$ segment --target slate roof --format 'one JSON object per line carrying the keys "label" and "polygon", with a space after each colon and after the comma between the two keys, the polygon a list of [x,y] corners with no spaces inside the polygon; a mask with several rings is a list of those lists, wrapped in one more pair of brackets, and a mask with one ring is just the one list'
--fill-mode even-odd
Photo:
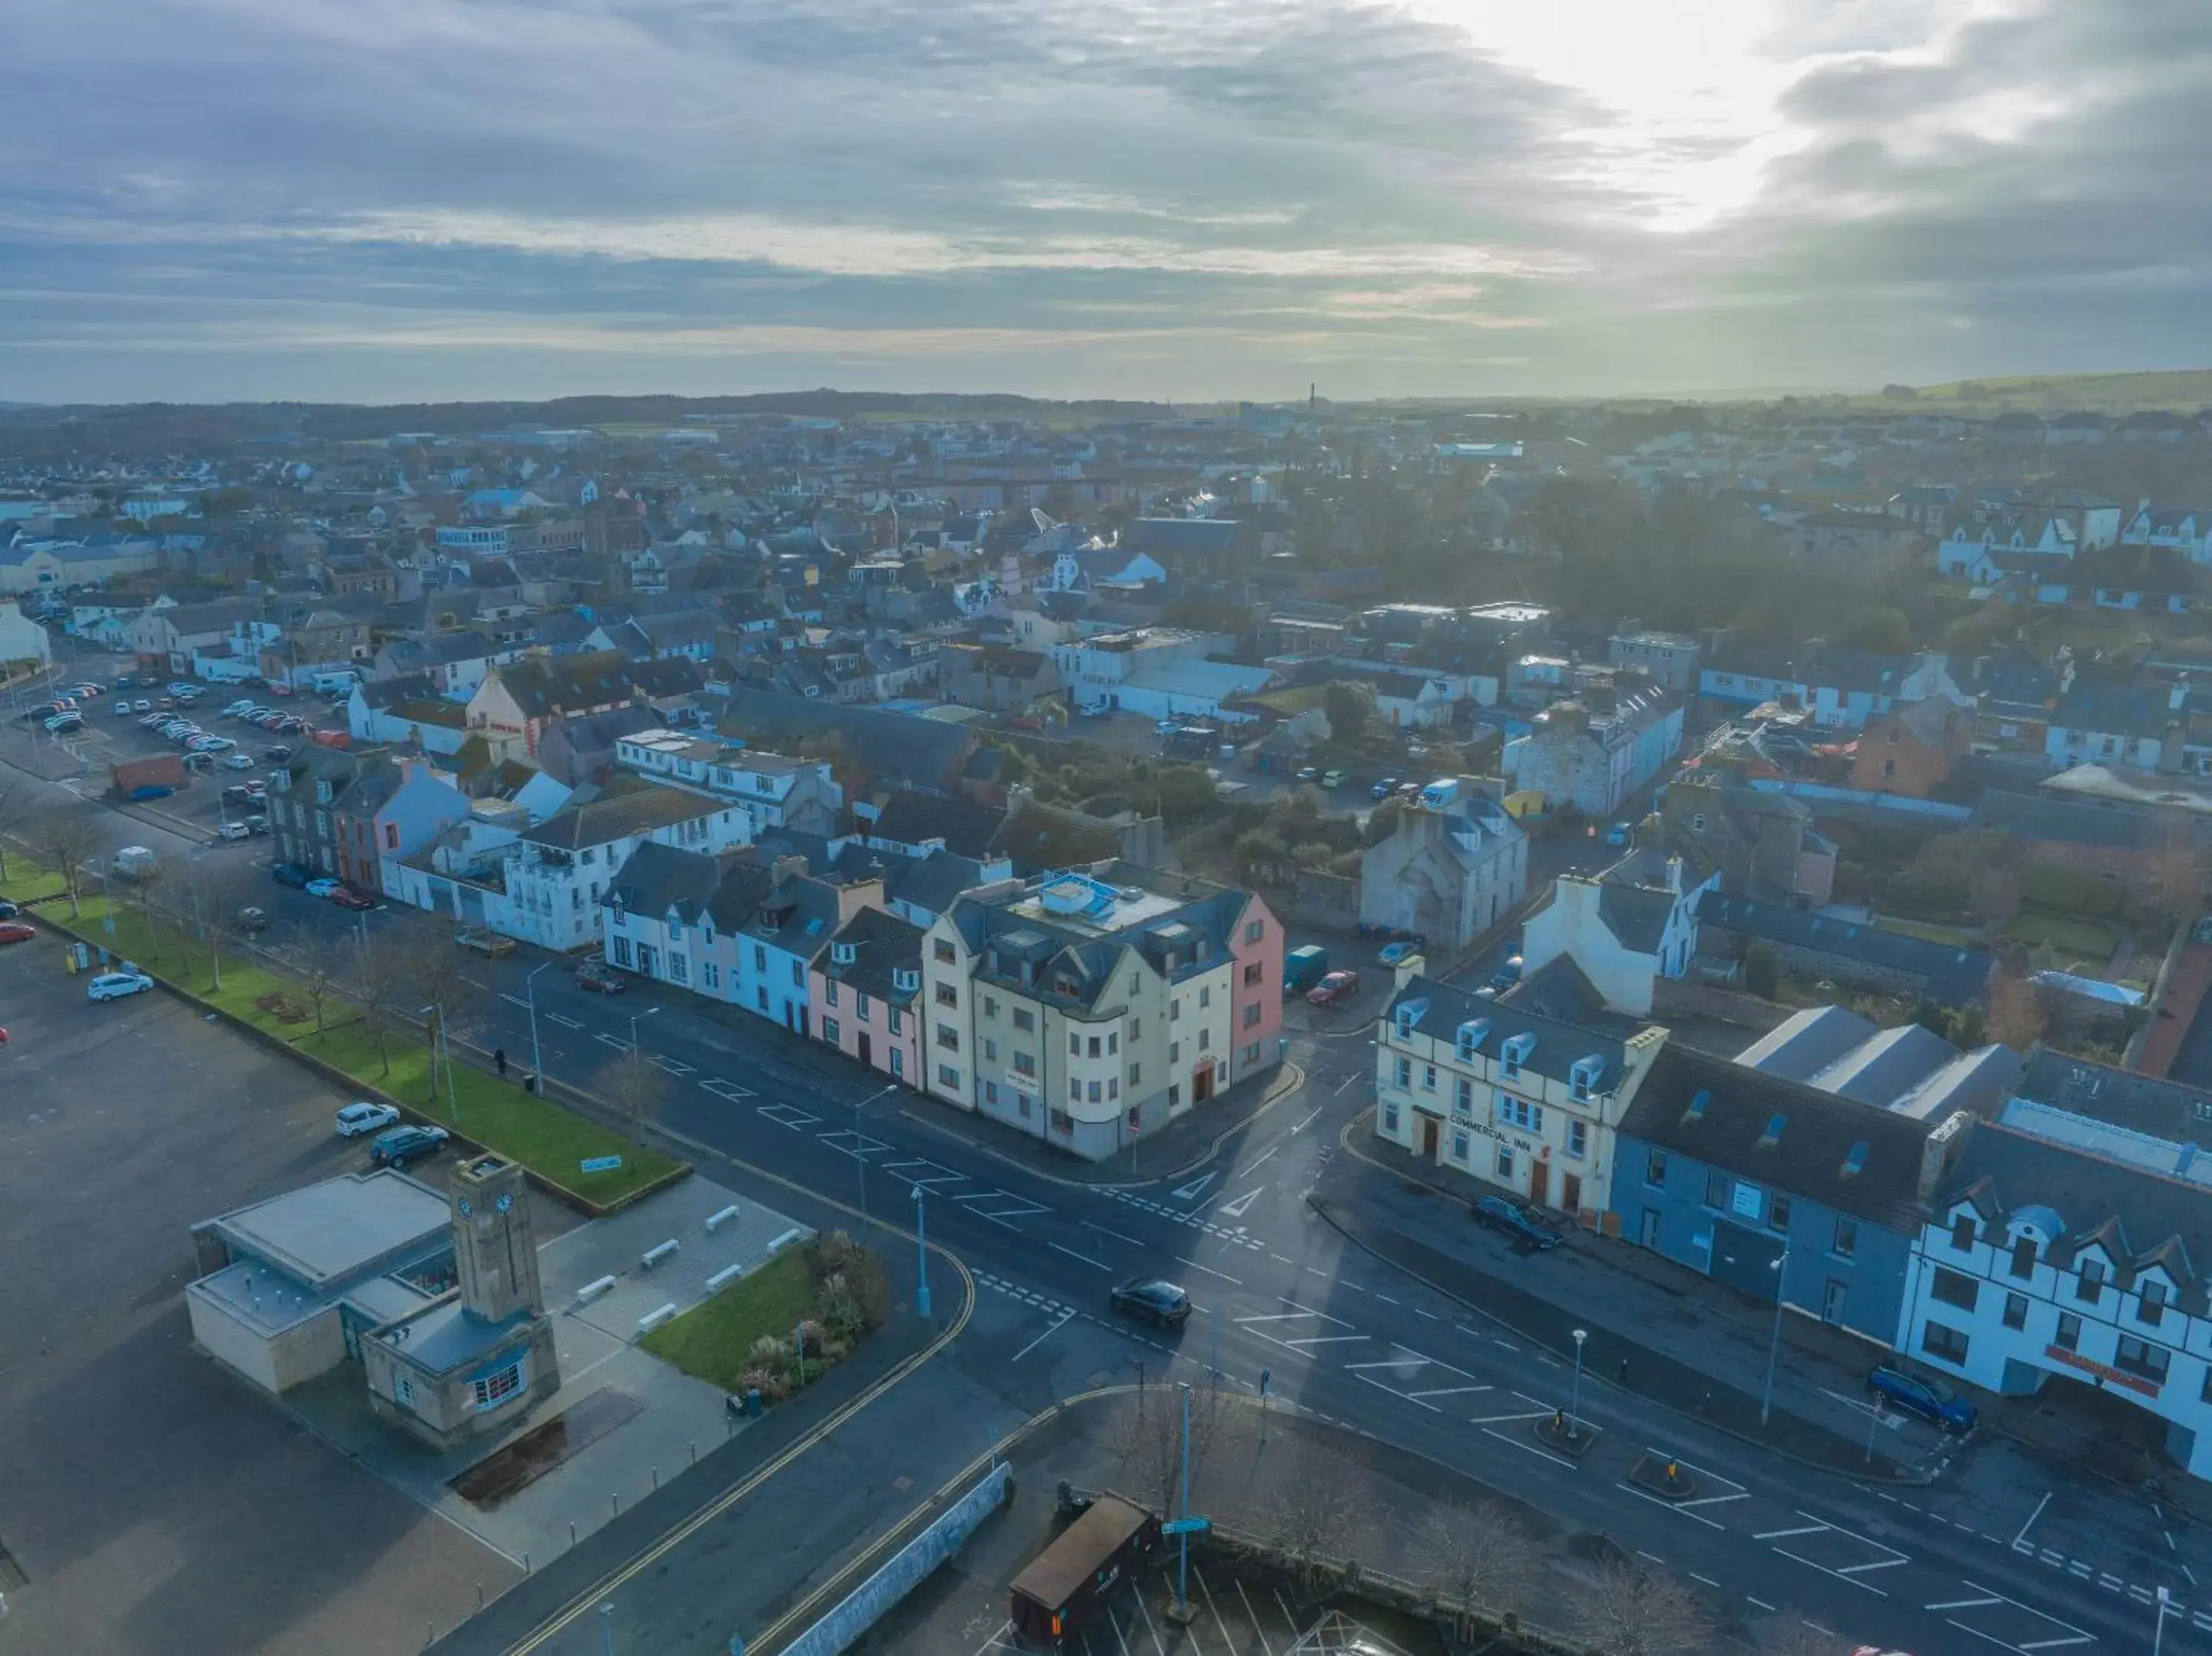
{"label": "slate roof", "polygon": [[1004,814],[954,795],[927,795],[908,790],[893,794],[868,831],[871,837],[915,845],[941,837],[946,849],[970,858],[984,856],[1001,824]]}
{"label": "slate roof", "polygon": [[696,924],[712,897],[720,877],[714,856],[649,841],[634,849],[608,886],[601,900],[602,906],[629,911],[647,917],[663,920],[673,910],[685,925]]}
{"label": "slate roof", "polygon": [[580,805],[570,805],[520,836],[521,842],[569,849],[594,846],[732,808],[726,802],[674,788],[647,784],[620,794],[611,794]]}
{"label": "slate roof", "polygon": [[[924,929],[883,910],[865,907],[833,934],[830,951],[818,964],[825,977],[895,1005],[910,1004],[918,993]],[[915,972],[915,988],[900,989],[894,980],[893,971],[902,968]],[[854,959],[848,962],[839,961],[840,946],[851,945]]]}
{"label": "slate roof", "polygon": [[1665,889],[1604,880],[1599,887],[1599,914],[1622,947],[1636,953],[1656,954],[1661,947],[1667,925],[1677,901],[1674,893]]}
{"label": "slate roof", "polygon": [[720,728],[722,733],[772,746],[793,746],[834,732],[842,740],[841,760],[871,777],[938,788],[953,776],[975,738],[961,725],[881,709],[836,704],[739,686],[733,691]]}
{"label": "slate roof", "polygon": [[2212,1148],[2212,1093],[2167,1079],[2140,1074],[2064,1053],[2038,1049],[2013,1087],[2013,1095],[2160,1139]]}
{"label": "slate roof", "polygon": [[2052,844],[2069,844],[2124,850],[2152,850],[2165,843],[2166,830],[2155,814],[2124,807],[2095,804],[1994,788],[1984,791],[1967,825],[1970,831],[2002,832]]}
{"label": "slate roof", "polygon": [[1778,944],[1817,951],[1926,980],[1927,992],[1943,1005],[1978,1002],[1985,994],[1995,957],[1983,950],[1955,948],[1862,923],[1707,890],[1700,896],[1698,922]]}
{"label": "slate roof", "polygon": [[580,709],[628,701],[635,690],[629,664],[616,652],[598,652],[550,660],[529,660],[492,668],[500,684],[526,715],[540,718],[553,716],[564,709]]}
{"label": "slate roof", "polygon": [[1935,1123],[1820,1090],[1808,1084],[1671,1043],[1659,1052],[1620,1124],[1620,1134],[1902,1233],[1917,1230],[1922,1215],[1919,1180],[1925,1141]]}
{"label": "slate roof", "polygon": [[1576,1063],[1585,1057],[1597,1056],[1601,1063],[1592,1092],[1609,1094],[1619,1084],[1626,1066],[1626,1044],[1621,1036],[1553,1016],[1512,999],[1483,997],[1420,975],[1398,989],[1383,1017],[1395,1032],[1403,1014],[1411,1010],[1413,1032],[1453,1044],[1462,1026],[1480,1021],[1488,1025],[1474,1050],[1485,1058],[1498,1059],[1504,1042],[1522,1034],[1534,1037],[1534,1044],[1521,1062],[1524,1072],[1565,1085]]}

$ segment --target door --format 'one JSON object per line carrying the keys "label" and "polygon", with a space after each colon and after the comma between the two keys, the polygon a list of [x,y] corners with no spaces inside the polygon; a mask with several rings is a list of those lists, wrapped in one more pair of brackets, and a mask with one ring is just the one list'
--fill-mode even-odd
{"label": "door", "polygon": [[1848,1289],[1844,1282],[1831,1279],[1826,1282],[1823,1292],[1821,1312],[1822,1320],[1832,1324],[1841,1324],[1844,1318]]}
{"label": "door", "polygon": [[865,1031],[859,1033],[857,1039],[857,1055],[860,1062],[864,1068],[872,1067],[872,1044],[870,1034]]}
{"label": "door", "polygon": [[1202,1063],[1193,1072],[1191,1096],[1194,1105],[1206,1102],[1212,1094],[1212,1069],[1210,1062]]}
{"label": "door", "polygon": [[1540,1160],[1534,1160],[1531,1163],[1529,1200],[1538,1206],[1547,1205],[1548,1191],[1548,1165]]}
{"label": "door", "polygon": [[1577,1174],[1569,1173],[1563,1176],[1561,1202],[1562,1210],[1577,1215],[1581,1210],[1581,1177]]}
{"label": "door", "polygon": [[1422,1155],[1433,1161],[1438,1160],[1439,1135],[1439,1123],[1434,1117],[1422,1116]]}
{"label": "door", "polygon": [[1661,1215],[1658,1210],[1648,1208],[1642,1210],[1639,1226],[1639,1244],[1649,1250],[1658,1251],[1661,1244]]}
{"label": "door", "polygon": [[896,1045],[888,1050],[890,1071],[894,1079],[903,1078],[903,1050]]}

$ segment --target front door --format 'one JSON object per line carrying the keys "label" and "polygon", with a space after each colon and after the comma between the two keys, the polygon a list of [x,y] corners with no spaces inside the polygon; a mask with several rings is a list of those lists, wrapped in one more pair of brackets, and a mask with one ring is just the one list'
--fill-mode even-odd
{"label": "front door", "polygon": [[1435,1118],[1423,1116],[1422,1154],[1431,1161],[1438,1160],[1439,1137],[1439,1123]]}
{"label": "front door", "polygon": [[860,1062],[865,1068],[872,1066],[872,1045],[870,1034],[865,1031],[858,1034],[857,1054]]}
{"label": "front door", "polygon": [[1581,1178],[1578,1174],[1569,1173],[1563,1175],[1561,1204],[1562,1210],[1572,1215],[1579,1215],[1581,1209]]}
{"label": "front door", "polygon": [[1546,1205],[1548,1193],[1548,1165],[1540,1159],[1531,1162],[1529,1200],[1538,1206]]}
{"label": "front door", "polygon": [[1193,1104],[1204,1103],[1211,1098],[1212,1091],[1212,1068],[1210,1062],[1201,1064],[1193,1072],[1191,1093]]}

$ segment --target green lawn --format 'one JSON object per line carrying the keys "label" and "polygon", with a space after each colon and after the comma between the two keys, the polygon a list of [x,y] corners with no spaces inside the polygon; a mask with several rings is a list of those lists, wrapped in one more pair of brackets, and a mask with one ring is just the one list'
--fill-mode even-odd
{"label": "green lawn", "polygon": [[805,1248],[794,1247],[774,1258],[696,1307],[649,1333],[641,1342],[647,1349],[690,1374],[726,1390],[733,1388],[739,1374],[752,1365],[749,1352],[756,1341],[765,1334],[788,1342],[797,1324],[811,1312],[817,1293]]}
{"label": "green lawn", "polygon": [[2022,910],[2007,928],[2008,935],[2029,947],[2047,943],[2062,953],[2100,964],[2111,960],[2116,944],[2116,934],[2108,924],[2096,920],[2039,910]]}
{"label": "green lawn", "polygon": [[0,880],[0,896],[21,903],[61,893],[64,887],[58,875],[32,858],[10,847],[6,858],[7,868],[5,880]]}

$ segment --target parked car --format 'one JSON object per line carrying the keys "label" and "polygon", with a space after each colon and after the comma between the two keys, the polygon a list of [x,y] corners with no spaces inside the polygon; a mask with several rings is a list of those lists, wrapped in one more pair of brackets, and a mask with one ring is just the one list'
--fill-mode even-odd
{"label": "parked car", "polygon": [[258,907],[249,906],[240,909],[235,918],[235,922],[239,929],[248,934],[255,934],[266,929],[270,922],[265,911]]}
{"label": "parked car", "polygon": [[0,900],[0,919],[15,919],[20,917],[21,911],[17,904],[11,901]]}
{"label": "parked car", "polygon": [[241,840],[249,837],[249,830],[243,820],[226,820],[219,823],[216,831],[219,837],[225,841]]}
{"label": "parked car", "polygon": [[435,1154],[449,1139],[447,1130],[438,1127],[407,1125],[389,1129],[373,1141],[370,1153],[372,1163],[397,1168]]}
{"label": "parked car", "polygon": [[266,836],[270,832],[268,817],[264,814],[249,815],[245,820],[250,834],[256,837]]}
{"label": "parked car", "polygon": [[455,933],[455,941],[462,947],[490,956],[498,957],[512,953],[514,947],[514,940],[484,928],[468,928]]}
{"label": "parked car", "polygon": [[339,906],[352,910],[363,910],[374,909],[376,905],[372,898],[342,885],[337,890],[329,893],[329,899]]}
{"label": "parked car", "polygon": [[32,941],[36,935],[35,929],[30,925],[18,920],[0,920],[0,946]]}
{"label": "parked car", "polygon": [[1917,1375],[1893,1363],[1885,1362],[1877,1366],[1869,1375],[1868,1386],[1877,1397],[1927,1420],[1949,1432],[1963,1436],[1972,1430],[1978,1419],[1973,1405],[1959,1397],[1949,1386],[1938,1380]]}
{"label": "parked car", "polygon": [[626,979],[605,962],[596,959],[588,959],[579,965],[573,977],[576,987],[605,995],[622,993],[629,987]]}
{"label": "parked car", "polygon": [[325,876],[310,879],[304,886],[304,890],[311,896],[321,898],[328,898],[343,887],[337,880]]}
{"label": "parked car", "polygon": [[1323,773],[1321,778],[1321,785],[1324,789],[1333,791],[1343,788],[1348,779],[1344,770],[1332,769]]}
{"label": "parked car", "polygon": [[1626,847],[1630,843],[1632,832],[1631,825],[1624,821],[1613,823],[1607,829],[1605,837],[1607,845],[1613,847]]}
{"label": "parked car", "polygon": [[390,1105],[356,1100],[336,1111],[335,1123],[337,1135],[343,1137],[355,1137],[391,1127],[400,1121],[400,1111]]}
{"label": "parked car", "polygon": [[1402,780],[1395,776],[1389,776],[1379,779],[1370,789],[1370,798],[1378,801],[1389,797],[1397,791]]}
{"label": "parked car", "polygon": [[1558,1246],[1561,1239],[1559,1233],[1530,1215],[1522,1205],[1508,1196],[1492,1194],[1472,1198],[1469,1204],[1472,1216],[1480,1224],[1500,1232],[1527,1249],[1540,1251]]}
{"label": "parked car", "polygon": [[226,768],[237,770],[252,770],[255,762],[250,756],[241,752],[231,752],[223,756],[220,763]]}
{"label": "parked car", "polygon": [[1158,1278],[1136,1278],[1113,1288],[1109,1293],[1109,1306],[1115,1313],[1151,1322],[1164,1329],[1180,1329],[1188,1320],[1193,1308],[1189,1295],[1182,1287]]}
{"label": "parked car", "polygon": [[271,875],[278,883],[296,888],[305,889],[308,885],[312,877],[308,870],[296,864],[289,862],[272,863],[270,869]]}
{"label": "parked car", "polygon": [[1348,971],[1335,971],[1328,973],[1307,995],[1308,1003],[1316,1006],[1332,1005],[1356,995],[1358,986],[1358,973]]}
{"label": "parked car", "polygon": [[1309,766],[1299,769],[1296,774],[1296,779],[1302,783],[1315,783],[1319,781],[1321,773],[1316,767]]}
{"label": "parked car", "polygon": [[137,713],[143,715],[149,713],[154,710],[152,702],[145,698],[141,698],[135,701],[132,704],[133,710]]}
{"label": "parked car", "polygon": [[270,762],[280,764],[289,760],[292,754],[292,748],[287,745],[278,744],[264,749],[264,758]]}
{"label": "parked car", "polygon": [[1394,967],[1410,956],[1419,952],[1419,946],[1414,942],[1401,941],[1385,945],[1377,953],[1377,961],[1381,965]]}
{"label": "parked car", "polygon": [[1520,982],[1523,972],[1523,957],[1516,953],[1509,957],[1499,971],[1494,974],[1491,981],[1493,988],[1500,992],[1510,989]]}
{"label": "parked car", "polygon": [[95,1002],[105,1002],[149,990],[154,987],[154,979],[144,974],[132,970],[100,973],[92,979],[88,989],[88,999]]}

